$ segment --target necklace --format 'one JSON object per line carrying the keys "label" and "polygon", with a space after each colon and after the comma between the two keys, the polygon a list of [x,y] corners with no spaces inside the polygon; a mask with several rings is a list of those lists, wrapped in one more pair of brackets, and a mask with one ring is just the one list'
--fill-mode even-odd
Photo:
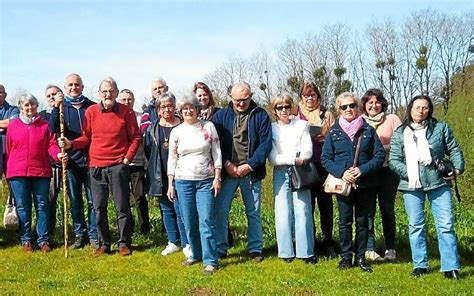
{"label": "necklace", "polygon": [[[169,138],[171,131],[172,128],[168,127],[166,127],[162,126],[164,137],[164,141],[162,145],[162,147],[164,150],[168,150],[169,148]],[[169,130],[168,134],[167,131],[167,130]]]}

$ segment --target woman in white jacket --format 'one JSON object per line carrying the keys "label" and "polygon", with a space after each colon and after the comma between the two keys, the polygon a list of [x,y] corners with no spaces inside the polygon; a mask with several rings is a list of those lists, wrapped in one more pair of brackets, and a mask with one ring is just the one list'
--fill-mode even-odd
{"label": "woman in white jacket", "polygon": [[[288,95],[284,94],[273,99],[271,103],[271,109],[278,120],[272,124],[272,150],[268,159],[274,167],[273,174],[273,185],[277,242],[278,248],[278,256],[288,263],[292,262],[295,257],[313,264],[317,263],[317,258],[314,253],[314,242],[313,221],[310,189],[303,189],[292,192],[288,171],[288,168],[293,165],[300,166],[307,161],[311,161],[312,151],[312,145],[308,126],[306,121],[290,117],[293,106],[293,99]],[[296,251],[294,246],[293,241],[295,241]]]}

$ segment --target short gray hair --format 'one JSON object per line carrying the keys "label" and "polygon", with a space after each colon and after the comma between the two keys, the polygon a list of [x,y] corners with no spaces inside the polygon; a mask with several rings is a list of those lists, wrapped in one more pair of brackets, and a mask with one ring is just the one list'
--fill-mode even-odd
{"label": "short gray hair", "polygon": [[170,101],[173,105],[174,106],[176,106],[176,98],[173,93],[169,92],[161,95],[160,96],[156,101],[155,103],[157,108],[159,108],[160,104],[164,102]]}
{"label": "short gray hair", "polygon": [[62,92],[61,88],[56,85],[52,84],[48,84],[45,89],[45,92],[52,88],[55,88],[61,92]]}
{"label": "short gray hair", "polygon": [[201,105],[197,97],[192,93],[191,94],[187,94],[182,97],[177,103],[177,110],[180,114],[181,112],[183,107],[187,105],[190,105],[195,108],[198,114],[198,116],[201,110]]}
{"label": "short gray hair", "polygon": [[19,107],[26,103],[30,103],[34,105],[39,106],[39,102],[38,102],[37,98],[30,93],[26,92],[19,92],[16,96],[16,97],[18,104]]}
{"label": "short gray hair", "polygon": [[116,82],[114,78],[110,77],[108,77],[104,79],[100,82],[99,87],[99,92],[100,90],[100,89],[103,83],[107,83],[111,84],[114,88],[114,89],[118,91],[118,87]]}
{"label": "short gray hair", "polygon": [[252,94],[250,85],[246,82],[240,81],[242,82],[237,82],[232,86],[232,90],[231,91],[235,88],[239,88],[248,89],[249,93]]}
{"label": "short gray hair", "polygon": [[156,77],[152,79],[151,83],[158,82],[162,82],[163,85],[167,86],[167,84],[165,80],[161,77]]}

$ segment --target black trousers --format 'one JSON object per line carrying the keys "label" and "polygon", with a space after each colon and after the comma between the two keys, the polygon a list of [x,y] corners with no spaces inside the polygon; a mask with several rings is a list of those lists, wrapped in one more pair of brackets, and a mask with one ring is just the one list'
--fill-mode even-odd
{"label": "black trousers", "polygon": [[[130,174],[131,180],[130,185],[131,191],[134,197],[137,210],[138,218],[138,224],[140,231],[144,232],[148,232],[150,228],[149,215],[149,210],[148,203],[144,189],[145,169],[143,166],[130,166]],[[134,221],[131,222],[134,224]]]}
{"label": "black trousers", "polygon": [[96,221],[100,244],[110,247],[112,240],[109,227],[107,208],[109,193],[109,189],[111,192],[116,212],[117,222],[119,233],[119,238],[118,242],[119,246],[126,246],[130,247],[131,243],[132,229],[132,219],[130,205],[130,170],[128,165],[122,164],[119,164],[101,168],[93,167],[90,168],[91,187],[92,193],[93,204],[96,215]]}
{"label": "black trousers", "polygon": [[[323,168],[317,165],[318,174],[322,182],[320,185],[316,183],[312,185],[310,189],[312,198],[311,200],[313,215],[316,210],[316,201],[320,216],[320,225],[323,239],[322,242],[322,247],[324,248],[334,246],[335,242],[333,238],[333,223],[334,218],[333,207],[333,202],[332,195],[325,192],[322,184],[325,180],[328,174]],[[316,227],[317,223],[315,221],[314,225],[315,229],[315,237],[317,237],[316,231]],[[315,239],[315,243],[318,241]],[[316,246],[317,248],[320,246]]]}
{"label": "black trousers", "polygon": [[[346,197],[337,195],[337,199],[339,212],[339,233],[341,249],[341,257],[351,260],[353,251],[357,257],[364,257],[367,245],[368,233],[368,222],[369,212],[373,189],[369,188],[357,188],[356,190],[352,189],[351,194]],[[355,243],[352,243],[352,237],[354,217],[355,217],[355,224],[356,228]]]}

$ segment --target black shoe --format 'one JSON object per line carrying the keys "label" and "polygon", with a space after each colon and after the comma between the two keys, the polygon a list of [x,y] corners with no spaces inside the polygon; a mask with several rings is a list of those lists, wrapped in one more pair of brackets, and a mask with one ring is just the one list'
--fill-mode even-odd
{"label": "black shoe", "polygon": [[330,246],[326,248],[326,254],[328,258],[333,259],[337,257],[337,254],[335,250],[334,246]]}
{"label": "black shoe", "polygon": [[318,263],[318,257],[316,256],[310,256],[312,257],[304,258],[303,260],[305,263],[310,264],[314,264],[314,265]]}
{"label": "black shoe", "polygon": [[343,258],[339,261],[338,265],[338,269],[342,270],[351,268],[352,266],[352,259],[350,258]]}
{"label": "black shoe", "polygon": [[364,272],[372,273],[373,271],[373,270],[369,263],[368,264],[364,257],[359,257],[361,258],[357,258],[355,265],[359,266]]}
{"label": "black shoe", "polygon": [[143,235],[148,235],[150,232],[150,226],[145,224],[143,224],[140,228],[140,233]]}
{"label": "black shoe", "polygon": [[294,259],[294,257],[290,257],[286,258],[280,258],[286,263],[292,263]]}
{"label": "black shoe", "polygon": [[444,272],[444,277],[448,279],[456,280],[460,280],[461,277],[460,276],[459,270],[451,270],[453,271],[448,271]]}
{"label": "black shoe", "polygon": [[264,258],[261,252],[251,252],[250,255],[251,259],[256,262],[258,263],[262,261],[263,261]]}
{"label": "black shoe", "polygon": [[86,243],[86,238],[84,237],[76,236],[74,243],[71,245],[71,249],[80,249],[84,247]]}
{"label": "black shoe", "polygon": [[412,271],[411,276],[414,277],[420,277],[422,275],[429,273],[429,269],[427,268],[416,268]]}

